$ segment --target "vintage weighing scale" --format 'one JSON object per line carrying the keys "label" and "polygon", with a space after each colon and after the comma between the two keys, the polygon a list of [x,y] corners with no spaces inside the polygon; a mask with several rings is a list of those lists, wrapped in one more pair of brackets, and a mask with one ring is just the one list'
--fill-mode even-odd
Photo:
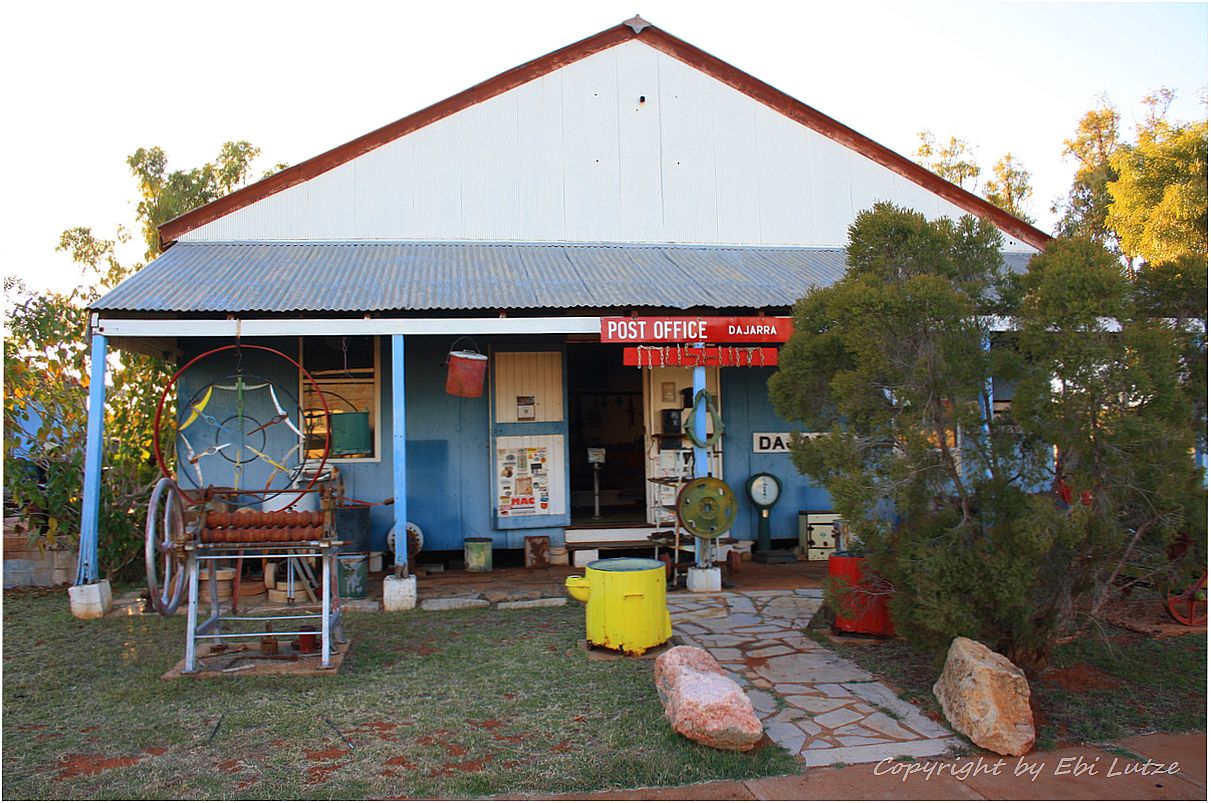
{"label": "vintage weighing scale", "polygon": [[746,491],[750,500],[760,512],[758,527],[758,538],[753,557],[755,561],[768,564],[794,563],[796,559],[793,551],[783,549],[777,550],[771,549],[770,520],[770,511],[779,500],[781,493],[781,481],[774,475],[766,472],[762,472],[751,476],[746,485]]}

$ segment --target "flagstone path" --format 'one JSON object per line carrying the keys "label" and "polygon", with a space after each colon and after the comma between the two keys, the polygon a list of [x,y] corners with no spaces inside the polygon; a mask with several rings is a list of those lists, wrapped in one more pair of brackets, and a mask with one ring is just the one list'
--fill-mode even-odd
{"label": "flagstone path", "polygon": [[726,592],[716,595],[676,593],[667,598],[677,642],[707,649],[746,691],[769,737],[787,750],[800,755],[808,767],[878,761],[884,758],[936,756],[963,747],[948,729],[923,714],[866,671],[803,634],[802,630],[824,602],[820,588],[774,591]]}

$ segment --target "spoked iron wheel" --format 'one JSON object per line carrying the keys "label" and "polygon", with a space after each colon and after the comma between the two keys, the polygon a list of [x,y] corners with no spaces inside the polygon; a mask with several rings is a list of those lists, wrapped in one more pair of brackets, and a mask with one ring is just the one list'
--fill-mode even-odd
{"label": "spoked iron wheel", "polygon": [[1165,595],[1166,609],[1177,622],[1187,626],[1196,626],[1205,625],[1208,621],[1208,609],[1207,594],[1208,572],[1203,570],[1198,580],[1183,587],[1179,585],[1168,590]]}
{"label": "spoked iron wheel", "polygon": [[146,576],[150,600],[157,611],[164,616],[170,616],[176,611],[182,599],[185,582],[185,573],[182,547],[185,540],[185,529],[181,495],[174,481],[166,477],[160,479],[154,488],[148,507],[145,538],[145,560]]}

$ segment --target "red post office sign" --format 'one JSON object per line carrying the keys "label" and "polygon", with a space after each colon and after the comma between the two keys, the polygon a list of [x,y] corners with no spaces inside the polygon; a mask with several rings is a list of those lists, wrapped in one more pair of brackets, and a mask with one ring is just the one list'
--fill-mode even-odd
{"label": "red post office sign", "polygon": [[602,317],[600,323],[601,343],[782,343],[787,341],[793,332],[792,320],[788,317],[694,317],[663,316],[659,317]]}

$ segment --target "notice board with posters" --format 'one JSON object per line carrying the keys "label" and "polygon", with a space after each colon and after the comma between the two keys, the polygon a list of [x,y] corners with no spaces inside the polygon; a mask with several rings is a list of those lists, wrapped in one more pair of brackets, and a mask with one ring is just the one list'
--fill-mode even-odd
{"label": "notice board with posters", "polygon": [[531,517],[562,516],[567,514],[566,488],[567,484],[564,435],[518,435],[497,437],[495,443],[495,463],[496,507],[497,520],[501,524]]}

